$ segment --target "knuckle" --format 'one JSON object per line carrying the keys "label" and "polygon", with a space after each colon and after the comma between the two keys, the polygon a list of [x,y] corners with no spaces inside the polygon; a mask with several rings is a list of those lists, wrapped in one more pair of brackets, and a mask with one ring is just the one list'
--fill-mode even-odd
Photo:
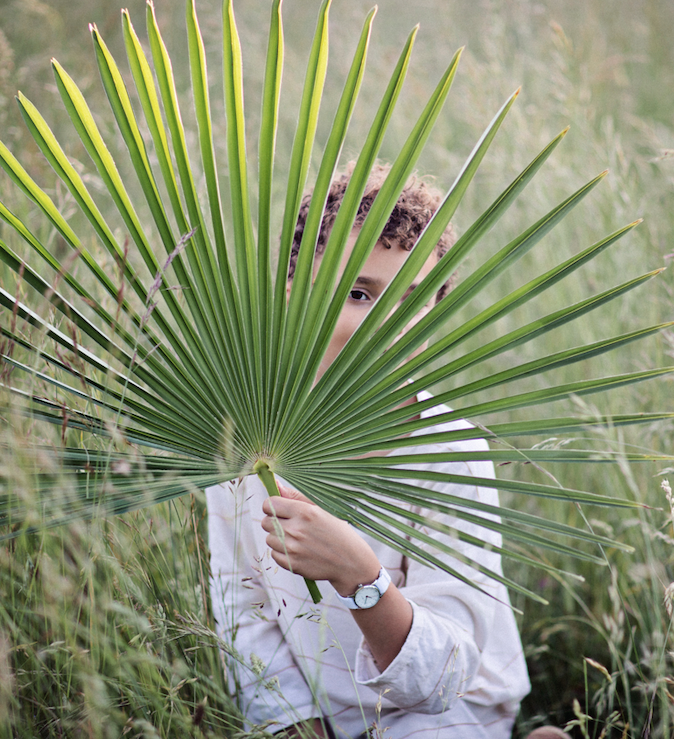
{"label": "knuckle", "polygon": [[304,522],[309,523],[314,522],[316,518],[316,514],[312,506],[304,505],[300,511],[300,517]]}
{"label": "knuckle", "polygon": [[288,555],[297,555],[299,552],[299,548],[295,539],[291,538],[287,538],[284,544],[284,548]]}

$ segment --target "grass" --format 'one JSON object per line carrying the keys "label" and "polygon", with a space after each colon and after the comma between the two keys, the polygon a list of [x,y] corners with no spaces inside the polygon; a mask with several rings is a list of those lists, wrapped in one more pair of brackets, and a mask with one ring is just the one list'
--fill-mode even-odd
{"label": "grass", "polygon": [[[455,219],[460,232],[525,163],[567,124],[573,127],[565,142],[490,240],[493,251],[585,181],[608,167],[608,180],[511,275],[505,275],[492,289],[499,295],[564,255],[641,216],[645,222],[611,252],[559,286],[552,299],[558,307],[584,296],[596,284],[608,285],[668,263],[674,250],[674,221],[671,210],[674,176],[674,102],[671,95],[674,60],[670,35],[674,12],[668,0],[568,3],[446,0],[414,3],[388,0],[376,20],[370,64],[345,158],[355,155],[371,110],[368,104],[412,25],[423,23],[399,114],[381,156],[390,159],[406,134],[419,101],[427,95],[456,46],[469,46],[445,113],[419,166],[447,187],[476,138],[503,100],[521,83],[524,90]],[[7,736],[171,736],[204,734],[251,737],[224,680],[218,644],[209,612],[203,499],[197,492],[191,498],[112,521],[95,521],[22,537],[0,551],[0,732]],[[581,466],[546,469],[568,486],[634,498],[652,507],[631,518],[617,511],[583,510],[589,524],[634,546],[632,556],[607,552],[604,569],[556,561],[586,578],[582,584],[556,580],[511,567],[509,574],[549,599],[549,607],[517,602],[534,690],[524,704],[517,731],[522,735],[537,724],[574,722],[573,736],[669,737],[672,732],[672,634],[664,597],[672,578],[674,531],[662,482],[669,473],[655,466]],[[95,21],[114,53],[121,52],[118,10],[108,2],[33,1],[0,5],[0,123],[3,137],[41,183],[51,176],[23,130],[10,96],[20,87],[44,112],[76,161],[87,159],[69,129],[51,82],[48,59],[53,54],[75,75],[96,110],[105,109],[85,22]],[[673,282],[670,269],[645,289],[624,297],[619,307],[593,315],[574,330],[590,341],[598,324],[616,334],[671,318]],[[314,20],[300,1],[286,0],[288,103],[282,110],[277,194],[281,194],[294,106],[300,91],[300,72]],[[262,76],[260,53],[268,20],[255,3],[238,3],[237,14],[243,40],[252,128]],[[335,89],[340,90],[357,29],[370,2],[336,0],[332,13],[332,71]],[[592,400],[611,412],[671,409],[672,381],[661,380]],[[604,374],[672,363],[674,335],[667,333],[598,364]],[[628,431],[607,429],[600,440],[618,449],[672,451],[674,427],[665,424]],[[24,437],[10,440],[12,455],[0,461],[16,493],[28,494],[34,461]],[[182,2],[157,8],[174,59],[184,47]],[[199,5],[202,27],[215,61],[218,55],[219,4],[206,0]],[[553,308],[532,303],[493,328],[498,334]],[[530,510],[570,521],[582,514],[576,508],[543,510],[549,503],[534,501]],[[31,222],[31,213],[1,177],[0,192]],[[552,351],[559,335],[537,342],[536,355]],[[130,4],[131,16],[142,29],[143,3]],[[54,185],[54,196],[65,210],[73,209],[68,197]],[[323,140],[335,98],[328,93]],[[532,480],[545,473],[530,468]],[[0,269],[3,287],[10,276]]]}
{"label": "grass", "polygon": [[[0,675],[0,736],[93,736],[97,737],[201,735],[213,730],[217,735],[234,736],[242,723],[225,682],[219,644],[209,612],[207,551],[203,535],[205,509],[202,498],[196,495],[112,521],[76,522],[54,530],[19,537],[0,551]],[[0,463],[14,493],[21,495],[30,488],[30,471],[37,461],[15,446],[10,458]]]}

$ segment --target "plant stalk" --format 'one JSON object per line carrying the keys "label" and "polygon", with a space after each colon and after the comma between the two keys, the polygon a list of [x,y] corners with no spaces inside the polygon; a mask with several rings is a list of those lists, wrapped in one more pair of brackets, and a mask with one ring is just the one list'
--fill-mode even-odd
{"label": "plant stalk", "polygon": [[[253,471],[257,474],[268,493],[269,497],[280,496],[280,494],[275,477],[268,464],[263,460],[259,458],[253,467]],[[317,604],[322,600],[322,596],[318,587],[315,581],[310,579],[304,578],[306,585],[314,603]]]}

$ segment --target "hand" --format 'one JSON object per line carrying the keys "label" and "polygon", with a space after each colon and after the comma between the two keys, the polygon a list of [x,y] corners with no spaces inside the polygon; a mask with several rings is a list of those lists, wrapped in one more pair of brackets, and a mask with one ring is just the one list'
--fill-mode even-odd
{"label": "hand", "polygon": [[360,584],[375,581],[381,568],[378,559],[370,547],[351,526],[315,505],[298,491],[279,485],[280,497],[270,497],[263,502],[263,511],[266,515],[262,522],[262,527],[268,534],[266,542],[271,549],[273,559],[283,568],[313,580],[328,580],[341,595],[351,595]]}
{"label": "hand", "polygon": [[[261,525],[268,534],[266,541],[272,552],[272,557],[282,567],[312,580],[328,580],[339,594],[345,596],[352,595],[360,584],[372,582],[377,578],[380,568],[379,560],[371,548],[351,526],[315,505],[299,492],[279,485],[280,497],[268,497],[263,504],[263,511],[266,515]],[[382,598],[373,608],[365,610],[352,610],[351,614],[369,645],[376,663],[380,670],[384,671],[400,651],[411,628],[413,617],[412,607],[395,585],[391,584]]]}

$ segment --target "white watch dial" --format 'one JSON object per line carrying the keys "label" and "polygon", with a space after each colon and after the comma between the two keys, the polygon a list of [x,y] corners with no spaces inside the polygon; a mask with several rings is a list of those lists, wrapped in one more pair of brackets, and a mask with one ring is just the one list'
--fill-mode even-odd
{"label": "white watch dial", "polygon": [[353,597],[356,604],[360,609],[365,609],[373,607],[378,602],[381,597],[381,595],[377,587],[373,585],[366,585],[358,590]]}

